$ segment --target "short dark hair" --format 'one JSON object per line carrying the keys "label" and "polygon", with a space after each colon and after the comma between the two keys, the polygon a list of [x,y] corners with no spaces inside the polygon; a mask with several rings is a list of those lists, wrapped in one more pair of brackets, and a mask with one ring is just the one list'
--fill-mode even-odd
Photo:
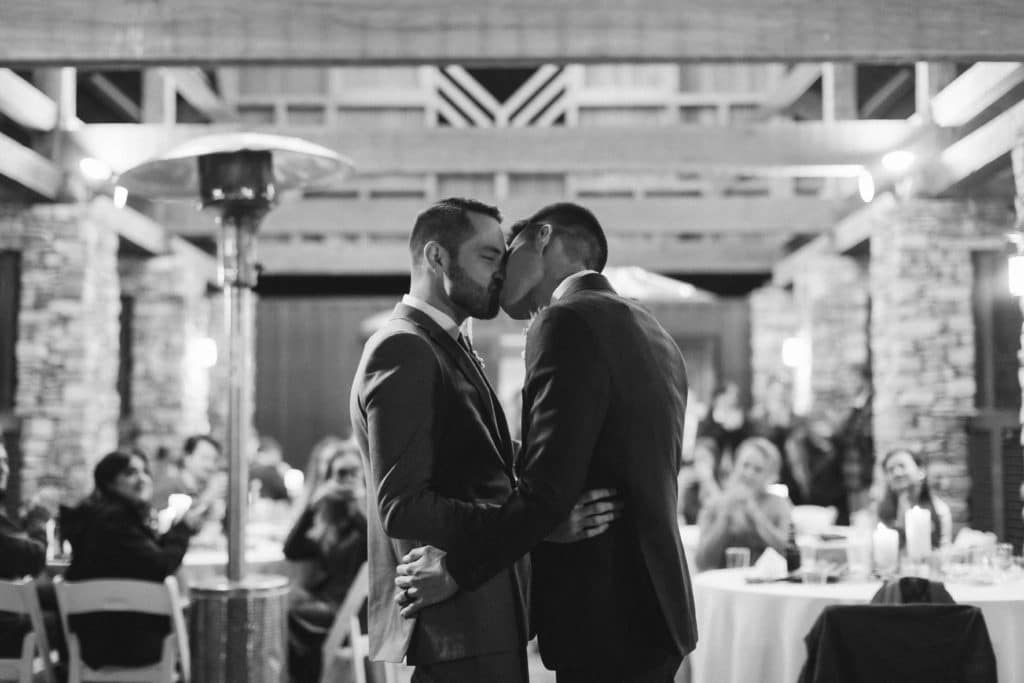
{"label": "short dark hair", "polygon": [[186,456],[192,454],[201,442],[207,442],[216,449],[219,453],[222,451],[221,444],[211,436],[203,434],[196,434],[186,438],[183,445],[183,451]]}
{"label": "short dark hair", "polygon": [[463,243],[473,234],[474,228],[468,216],[469,213],[478,213],[492,218],[499,222],[503,219],[498,208],[475,199],[453,197],[441,200],[429,207],[418,215],[410,237],[409,248],[414,264],[420,263],[423,258],[423,248],[429,241],[436,241],[454,257]]}
{"label": "short dark hair", "polygon": [[608,252],[607,239],[599,222],[592,212],[580,205],[570,202],[558,202],[543,207],[525,221],[521,221],[513,226],[513,230],[521,223],[527,224],[519,227],[519,233],[529,225],[539,226],[545,223],[552,224],[553,234],[561,237],[570,255],[581,261],[585,267],[599,272],[603,270],[607,262]]}

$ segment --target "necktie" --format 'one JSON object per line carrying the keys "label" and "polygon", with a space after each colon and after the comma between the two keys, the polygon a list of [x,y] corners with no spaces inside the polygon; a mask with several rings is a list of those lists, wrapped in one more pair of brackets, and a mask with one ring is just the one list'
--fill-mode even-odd
{"label": "necktie", "polygon": [[468,337],[467,337],[460,332],[457,339],[458,343],[468,354],[470,358],[477,367],[481,369],[482,364],[478,355],[472,345]]}

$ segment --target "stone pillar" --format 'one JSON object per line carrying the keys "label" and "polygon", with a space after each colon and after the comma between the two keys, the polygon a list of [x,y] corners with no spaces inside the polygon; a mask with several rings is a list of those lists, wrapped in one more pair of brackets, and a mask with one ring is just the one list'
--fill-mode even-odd
{"label": "stone pillar", "polygon": [[177,454],[185,437],[195,433],[208,433],[210,426],[208,414],[210,372],[205,363],[203,343],[210,339],[209,303],[206,298],[206,281],[181,258],[173,254],[159,257],[123,259],[120,268],[123,294],[134,298],[132,328],[132,395],[131,418],[138,432],[137,443],[151,457],[161,448]]}
{"label": "stone pillar", "polygon": [[794,295],[802,332],[808,342],[810,362],[809,385],[809,409],[826,413],[837,419],[844,416],[852,403],[857,388],[852,379],[851,369],[868,362],[868,290],[867,275],[854,258],[838,255],[820,254],[814,256],[794,278]]}
{"label": "stone pillar", "polygon": [[795,336],[799,329],[799,318],[792,293],[781,287],[768,285],[751,292],[749,296],[750,307],[752,383],[751,390],[752,406],[762,402],[769,382],[774,379],[784,382],[789,392],[793,390],[793,369],[785,366],[782,361],[783,342],[788,338]]}
{"label": "stone pillar", "polygon": [[120,309],[117,263],[118,237],[111,229],[89,219],[87,205],[40,205],[0,208],[0,247],[22,252],[21,302],[17,349],[17,386],[15,412],[22,420],[22,493],[29,497],[41,485],[53,484],[65,490],[72,499],[92,489],[92,466],[98,458],[116,446],[119,399],[116,389],[119,353],[118,320]]}
{"label": "stone pillar", "polygon": [[[1024,127],[1022,127],[1018,134],[1011,156],[1015,183],[1015,204],[1018,229],[1024,230]],[[1019,365],[1018,376],[1020,385],[1024,391],[1024,329],[1022,329],[1021,344],[1021,350],[1019,354]],[[1022,409],[1020,421],[1024,425],[1024,400],[1022,400]],[[1024,504],[1024,486],[1021,487],[1020,495],[1022,504]],[[1024,296],[1019,301],[1024,313]],[[1022,445],[1024,445],[1024,428],[1021,432]],[[1024,506],[1020,513],[1024,516]]]}
{"label": "stone pillar", "polygon": [[871,237],[870,289],[873,304],[871,334],[875,391],[874,408],[874,434],[878,459],[893,448],[907,446],[919,448],[930,463],[944,463],[950,479],[949,489],[941,493],[952,509],[956,526],[967,522],[970,485],[965,423],[974,413],[975,398],[974,333],[972,302],[973,270],[971,254],[978,237],[1005,233],[1009,218],[1004,204],[950,200],[913,199],[894,204],[887,219],[876,222]]}

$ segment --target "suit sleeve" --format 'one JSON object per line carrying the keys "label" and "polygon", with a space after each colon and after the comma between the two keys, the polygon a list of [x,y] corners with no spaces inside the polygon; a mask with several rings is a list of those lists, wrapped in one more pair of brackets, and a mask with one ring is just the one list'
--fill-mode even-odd
{"label": "suit sleeve", "polygon": [[555,306],[543,311],[534,322],[527,340],[527,375],[523,408],[528,416],[529,432],[520,455],[522,463],[518,488],[501,508],[481,512],[483,523],[465,535],[466,541],[449,554],[446,560],[448,570],[461,588],[470,589],[480,585],[529,551],[567,517],[584,488],[592,456],[609,405],[610,383],[607,366],[584,319],[569,307]]}
{"label": "suit sleeve", "polygon": [[46,545],[25,533],[19,532],[0,533],[0,557],[4,558],[6,574],[13,578],[28,575],[36,575],[44,569],[45,565]]}
{"label": "suit sleeve", "polygon": [[415,335],[403,334],[384,339],[367,360],[361,404],[366,416],[371,485],[376,487],[378,510],[384,530],[392,538],[413,540],[448,550],[453,548],[461,534],[479,528],[481,512],[492,505],[457,500],[440,496],[431,486],[435,461],[434,442],[435,415],[444,399],[440,392],[440,370],[434,353],[425,341]]}

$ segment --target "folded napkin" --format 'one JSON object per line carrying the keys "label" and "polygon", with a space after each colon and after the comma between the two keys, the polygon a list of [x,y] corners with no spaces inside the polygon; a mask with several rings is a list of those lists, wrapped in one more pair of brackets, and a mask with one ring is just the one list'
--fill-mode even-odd
{"label": "folded napkin", "polygon": [[768,547],[762,554],[754,565],[751,575],[765,579],[779,579],[788,576],[787,563],[785,558],[772,548]]}

